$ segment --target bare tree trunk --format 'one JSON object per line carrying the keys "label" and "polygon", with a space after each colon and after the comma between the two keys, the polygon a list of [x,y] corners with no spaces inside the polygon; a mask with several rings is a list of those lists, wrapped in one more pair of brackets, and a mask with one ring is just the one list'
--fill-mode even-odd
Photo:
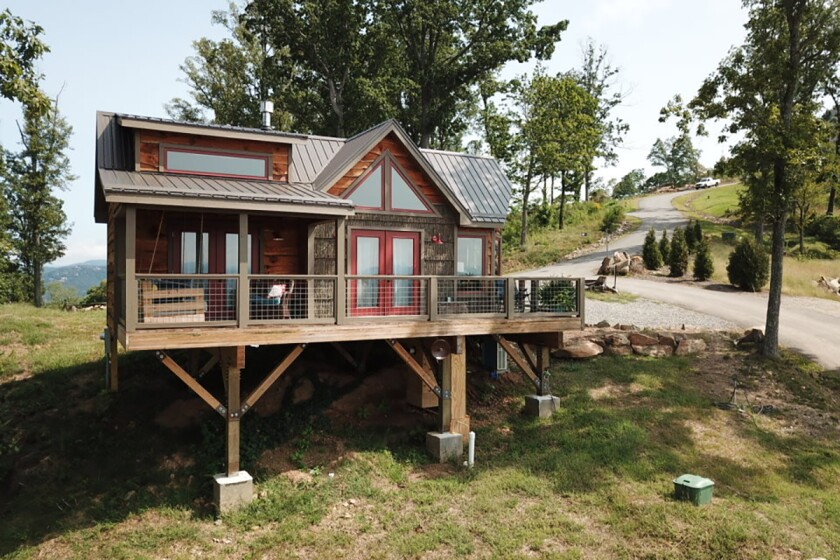
{"label": "bare tree trunk", "polygon": [[39,308],[43,306],[43,296],[41,287],[42,281],[42,271],[43,265],[36,260],[33,263],[33,272],[34,294],[34,305]]}
{"label": "bare tree trunk", "polygon": [[836,199],[836,186],[832,184],[829,194],[828,205],[826,213],[827,216],[832,216],[834,215]]}
{"label": "bare tree trunk", "polygon": [[528,229],[529,225],[528,220],[528,204],[531,188],[531,182],[533,177],[534,159],[533,155],[530,155],[525,184],[523,185],[522,220],[520,236],[520,249],[527,249]]}
{"label": "bare tree trunk", "polygon": [[561,170],[561,190],[559,212],[559,228],[561,231],[564,227],[564,217],[566,194],[566,172]]}
{"label": "bare tree trunk", "polygon": [[592,171],[586,171],[584,178],[585,187],[584,190],[585,201],[589,201],[590,192],[592,176]]}
{"label": "bare tree trunk", "polygon": [[781,304],[785,231],[787,218],[787,213],[783,212],[781,216],[776,219],[773,224],[770,284],[765,326],[765,339],[762,351],[763,355],[770,357],[778,357],[779,350],[780,304]]}

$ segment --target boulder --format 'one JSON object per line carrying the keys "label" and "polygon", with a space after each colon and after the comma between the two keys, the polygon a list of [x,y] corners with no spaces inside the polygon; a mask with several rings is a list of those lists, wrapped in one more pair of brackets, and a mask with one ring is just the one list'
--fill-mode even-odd
{"label": "boulder", "polygon": [[632,345],[632,349],[635,354],[644,356],[655,357],[664,357],[672,355],[674,351],[671,347],[667,346],[653,345]]}
{"label": "boulder", "polygon": [[625,331],[638,331],[639,329],[637,326],[633,325],[628,325],[618,324],[614,327],[618,330]]}
{"label": "boulder", "polygon": [[611,324],[607,321],[603,320],[594,325],[596,326],[594,327],[601,328],[610,328]]}
{"label": "boulder", "polygon": [[633,348],[629,344],[625,346],[607,346],[604,352],[606,355],[623,356],[633,355]]}
{"label": "boulder", "polygon": [[600,275],[607,275],[612,273],[612,259],[609,257],[605,257],[602,262],[597,274]]}
{"label": "boulder", "polygon": [[628,336],[622,333],[613,333],[608,335],[604,338],[606,346],[611,347],[629,347],[631,344],[630,340]]}
{"label": "boulder", "polygon": [[594,342],[587,340],[583,340],[581,341],[577,341],[556,351],[555,355],[560,358],[583,359],[596,357],[604,352],[604,348]]}
{"label": "boulder", "polygon": [[644,272],[645,268],[644,261],[642,257],[637,255],[631,256],[629,267],[631,273],[636,274],[640,274]]}
{"label": "boulder", "polygon": [[764,339],[764,334],[762,330],[757,328],[753,328],[745,332],[744,336],[743,336],[736,342],[736,346],[744,344],[759,344],[763,343]]}
{"label": "boulder", "polygon": [[706,350],[707,346],[706,342],[702,339],[684,339],[679,341],[675,351],[675,355],[681,356],[697,354]]}
{"label": "boulder", "polygon": [[677,342],[676,338],[672,335],[666,334],[658,334],[658,345],[669,346],[673,349],[677,347]]}
{"label": "boulder", "polygon": [[634,346],[653,346],[658,345],[659,341],[658,337],[651,336],[640,332],[633,332],[628,336],[630,343]]}

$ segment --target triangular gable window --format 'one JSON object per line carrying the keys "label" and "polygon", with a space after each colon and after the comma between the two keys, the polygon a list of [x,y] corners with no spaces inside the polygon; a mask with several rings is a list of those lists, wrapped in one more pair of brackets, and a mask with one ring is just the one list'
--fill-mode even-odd
{"label": "triangular gable window", "polygon": [[430,214],[434,213],[432,207],[406,177],[402,170],[387,151],[373,165],[373,170],[364,175],[355,186],[351,187],[344,196],[352,201],[357,207],[372,210],[425,213]]}

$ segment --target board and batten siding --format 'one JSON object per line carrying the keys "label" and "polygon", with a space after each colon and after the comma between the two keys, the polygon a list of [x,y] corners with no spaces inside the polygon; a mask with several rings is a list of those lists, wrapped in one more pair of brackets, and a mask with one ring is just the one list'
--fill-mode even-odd
{"label": "board and batten siding", "polygon": [[248,152],[258,154],[270,154],[273,166],[271,180],[288,182],[289,173],[290,145],[211,137],[196,135],[151,131],[139,131],[135,141],[139,143],[136,166],[136,171],[161,171],[161,144],[194,149],[208,148],[212,150],[225,150],[235,152]]}

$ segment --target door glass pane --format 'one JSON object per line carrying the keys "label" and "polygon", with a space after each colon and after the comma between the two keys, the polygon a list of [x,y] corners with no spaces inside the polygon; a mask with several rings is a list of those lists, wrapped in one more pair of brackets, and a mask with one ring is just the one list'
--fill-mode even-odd
{"label": "door glass pane", "polygon": [[483,274],[482,268],[483,260],[483,239],[475,237],[459,237],[457,241],[457,275],[480,276]]}
{"label": "door glass pane", "polygon": [[428,210],[425,205],[398,171],[392,167],[391,178],[392,183],[391,192],[392,200],[391,204],[392,208],[398,209],[427,212]]}
{"label": "door glass pane", "polygon": [[[415,259],[414,253],[415,249],[414,239],[406,238],[394,238],[392,247],[393,251],[393,274],[396,276],[415,275],[414,267]],[[414,299],[412,291],[416,281],[410,280],[394,280],[394,305],[398,307],[404,307],[412,305]]]}
{"label": "door glass pane", "polygon": [[[186,274],[209,273],[209,233],[202,233],[200,247],[198,242],[199,236],[197,232],[181,232],[181,273]],[[201,253],[200,266],[197,257]]]}
{"label": "door glass pane", "polygon": [[[358,237],[356,246],[357,252],[356,256],[357,274],[362,275],[380,275],[380,239],[377,237]],[[379,300],[379,280],[358,280],[357,307],[377,307]]]}
{"label": "door glass pane", "polygon": [[[225,274],[239,274],[239,238],[237,233],[225,233]],[[245,270],[252,271],[251,259],[252,253],[252,237],[249,233],[247,241],[248,246],[247,259],[247,266]]]}
{"label": "door glass pane", "polygon": [[383,208],[382,191],[382,165],[379,165],[350,195],[350,200],[357,206],[375,208]]}

